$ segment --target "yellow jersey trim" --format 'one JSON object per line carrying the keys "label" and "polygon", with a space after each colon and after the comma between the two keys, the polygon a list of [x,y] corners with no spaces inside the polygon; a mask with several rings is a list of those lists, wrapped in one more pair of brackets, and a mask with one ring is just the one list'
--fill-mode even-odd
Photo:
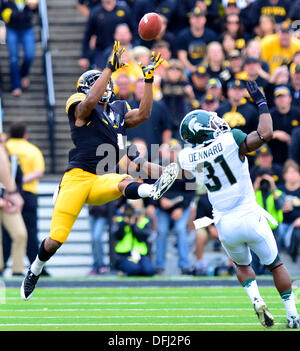
{"label": "yellow jersey trim", "polygon": [[66,112],[68,115],[70,107],[75,103],[78,103],[85,100],[86,96],[85,94],[81,93],[76,93],[72,95],[71,95],[67,101],[66,104]]}

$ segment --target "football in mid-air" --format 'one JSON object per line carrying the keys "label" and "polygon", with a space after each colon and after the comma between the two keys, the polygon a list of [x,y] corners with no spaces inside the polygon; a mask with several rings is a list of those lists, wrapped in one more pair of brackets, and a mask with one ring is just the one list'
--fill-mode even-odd
{"label": "football in mid-air", "polygon": [[155,39],[156,36],[160,33],[162,25],[162,20],[160,16],[156,13],[152,12],[144,15],[139,22],[138,31],[139,34],[142,39],[148,41]]}

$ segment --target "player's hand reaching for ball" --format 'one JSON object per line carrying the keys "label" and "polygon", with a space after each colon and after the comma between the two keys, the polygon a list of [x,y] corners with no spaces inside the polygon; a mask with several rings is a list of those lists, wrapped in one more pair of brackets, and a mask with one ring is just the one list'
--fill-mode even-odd
{"label": "player's hand reaching for ball", "polygon": [[155,52],[152,52],[152,55],[150,59],[150,63],[146,66],[141,63],[139,63],[139,65],[141,68],[142,69],[145,80],[145,82],[149,82],[152,83],[154,79],[154,73],[155,69],[165,60],[162,58],[161,59],[161,54],[155,55]]}
{"label": "player's hand reaching for ball", "polygon": [[120,49],[120,43],[119,41],[115,41],[111,58],[108,63],[107,66],[107,67],[111,69],[112,72],[114,72],[123,67],[126,67],[127,65],[126,63],[122,63],[121,61],[121,57],[125,49],[124,48]]}
{"label": "player's hand reaching for ball", "polygon": [[247,81],[246,83],[246,87],[250,96],[256,104],[258,106],[260,106],[262,104],[266,104],[266,99],[264,95],[259,88],[256,82],[254,81]]}

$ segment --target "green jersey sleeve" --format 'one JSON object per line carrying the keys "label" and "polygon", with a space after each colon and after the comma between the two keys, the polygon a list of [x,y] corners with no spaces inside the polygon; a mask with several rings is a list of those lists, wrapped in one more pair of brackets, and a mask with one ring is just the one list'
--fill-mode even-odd
{"label": "green jersey sleeve", "polygon": [[247,134],[238,129],[232,129],[231,131],[235,141],[238,146],[239,148],[240,146],[245,140],[247,136]]}

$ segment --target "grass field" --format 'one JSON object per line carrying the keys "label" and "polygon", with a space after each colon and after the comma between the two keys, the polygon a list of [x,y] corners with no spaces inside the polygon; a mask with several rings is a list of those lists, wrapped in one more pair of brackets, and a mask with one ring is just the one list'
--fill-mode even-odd
{"label": "grass field", "polygon": [[[243,289],[239,287],[201,287],[193,288],[180,287],[176,288],[37,288],[31,300],[23,301],[19,295],[19,288],[7,288],[4,303],[0,304],[0,331],[95,331],[235,331],[265,331],[266,329],[260,325],[247,296]],[[269,331],[280,331],[287,330],[285,326],[286,318],[282,302],[274,288],[261,287],[261,293],[275,319],[275,326]]]}

